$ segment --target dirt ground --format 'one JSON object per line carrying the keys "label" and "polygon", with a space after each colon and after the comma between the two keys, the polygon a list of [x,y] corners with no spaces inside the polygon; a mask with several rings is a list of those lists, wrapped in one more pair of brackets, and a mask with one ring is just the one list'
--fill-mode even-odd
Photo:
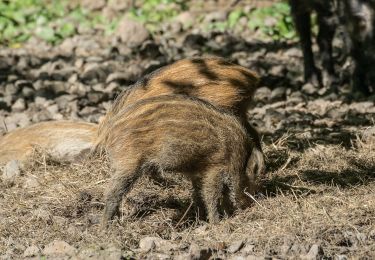
{"label": "dirt ground", "polygon": [[[181,33],[173,31],[174,23],[167,25],[163,32],[133,47],[114,38],[103,38],[93,32],[76,36],[57,46],[52,46],[39,42],[32,42],[18,49],[1,48],[0,53],[0,131],[5,132],[41,121],[65,119],[83,120],[98,123],[118,93],[146,73],[181,58],[208,54],[222,56],[258,72],[262,77],[261,86],[255,95],[253,108],[249,112],[249,119],[261,133],[266,159],[267,175],[263,181],[263,190],[253,198],[253,206],[223,219],[219,224],[213,225],[197,219],[189,208],[191,185],[181,177],[173,178],[166,176],[167,182],[157,183],[146,178],[141,179],[123,202],[120,217],[104,232],[99,225],[104,203],[103,196],[111,174],[106,157],[95,158],[79,163],[65,164],[54,161],[37,151],[28,164],[24,165],[18,177],[11,182],[0,180],[0,259],[32,258],[37,259],[302,259],[375,259],[375,154],[374,97],[348,97],[348,78],[350,61],[337,61],[337,67],[342,81],[338,93],[332,93],[327,89],[320,89],[302,82],[302,55],[295,41],[286,42],[260,41],[247,33],[200,31],[189,29]],[[334,55],[340,56],[339,40]]]}

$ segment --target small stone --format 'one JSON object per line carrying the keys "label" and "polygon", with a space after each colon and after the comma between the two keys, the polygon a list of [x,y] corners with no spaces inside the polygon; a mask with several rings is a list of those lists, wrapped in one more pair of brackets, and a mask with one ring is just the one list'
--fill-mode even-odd
{"label": "small stone", "polygon": [[337,260],[346,260],[349,258],[345,255],[336,255],[334,259]]}
{"label": "small stone", "polygon": [[254,100],[258,102],[262,102],[266,103],[269,99],[271,95],[271,90],[267,87],[262,87],[257,89],[254,96]]}
{"label": "small stone", "polygon": [[103,100],[104,96],[105,95],[101,92],[96,92],[92,91],[88,93],[87,98],[91,104],[97,104]]}
{"label": "small stone", "polygon": [[25,87],[23,88],[22,89],[22,96],[26,98],[30,98],[30,97],[34,96],[35,91],[34,90],[33,88],[29,87]]}
{"label": "small stone", "polygon": [[23,185],[24,188],[29,189],[33,189],[39,187],[40,185],[36,178],[31,176],[29,177],[25,180],[25,181]]}
{"label": "small stone", "polygon": [[181,13],[174,18],[173,19],[174,22],[179,23],[186,29],[191,26],[193,25],[195,19],[195,15],[191,12],[187,11]]}
{"label": "small stone", "polygon": [[27,248],[26,249],[23,254],[23,257],[28,257],[39,256],[41,252],[39,248],[38,247],[34,245],[35,246],[30,246]]}
{"label": "small stone", "polygon": [[25,110],[26,108],[26,103],[24,99],[23,98],[19,98],[12,106],[12,112],[21,112]]}
{"label": "small stone", "polygon": [[150,37],[150,35],[148,31],[144,26],[144,25],[140,23],[125,16],[119,23],[118,27],[117,28],[116,35],[120,38],[122,42],[127,44],[128,46],[135,47],[140,45]]}
{"label": "small stone", "polygon": [[144,237],[146,238],[142,238],[139,243],[139,247],[140,251],[146,253],[155,249],[156,247],[155,239],[156,240],[160,239],[161,238],[153,237]]}
{"label": "small stone", "polygon": [[7,95],[11,96],[17,94],[20,89],[19,87],[13,84],[7,84],[5,87],[5,96],[9,96]]}
{"label": "small stone", "polygon": [[244,243],[244,241],[240,240],[241,241],[236,241],[232,243],[231,244],[227,249],[228,254],[229,253],[233,253],[232,254],[237,252],[243,247]]}
{"label": "small stone", "polygon": [[46,98],[37,96],[34,101],[35,105],[39,107],[44,107],[46,105],[47,101],[47,99]]}
{"label": "small stone", "polygon": [[77,83],[72,85],[71,85],[68,90],[69,93],[75,95],[77,95],[79,97],[85,97],[87,93],[88,91],[89,93],[89,87],[84,85],[85,84]]}
{"label": "small stone", "polygon": [[273,101],[280,101],[285,99],[286,95],[286,88],[284,87],[278,87],[273,90],[272,90],[270,99]]}
{"label": "small stone", "polygon": [[317,87],[310,83],[307,83],[303,85],[301,90],[305,93],[311,95],[315,94],[317,93],[319,89]]}
{"label": "small stone", "polygon": [[63,255],[72,256],[75,254],[76,250],[76,249],[64,241],[56,240],[46,246],[43,251],[43,254],[48,256],[55,255]]}
{"label": "small stone", "polygon": [[3,170],[2,178],[4,181],[13,182],[17,177],[21,175],[21,166],[19,161],[17,160],[10,160],[5,166]]}
{"label": "small stone", "polygon": [[58,105],[56,104],[52,105],[51,105],[46,108],[48,112],[52,114],[53,115],[58,113],[59,109]]}

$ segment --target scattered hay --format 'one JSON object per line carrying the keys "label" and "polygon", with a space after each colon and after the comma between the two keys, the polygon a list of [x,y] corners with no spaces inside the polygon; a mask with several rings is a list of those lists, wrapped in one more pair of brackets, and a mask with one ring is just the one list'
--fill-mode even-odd
{"label": "scattered hay", "polygon": [[254,206],[231,217],[227,217],[217,225],[205,224],[195,219],[194,212],[189,211],[191,185],[183,178],[171,179],[157,183],[146,178],[141,179],[124,201],[122,207],[122,215],[105,232],[98,228],[104,204],[104,194],[110,175],[109,164],[105,157],[97,158],[70,165],[55,162],[41,153],[36,153],[30,163],[25,166],[22,174],[11,187],[0,181],[0,251],[12,257],[19,257],[29,245],[37,245],[42,247],[54,240],[63,240],[77,248],[117,246],[125,250],[133,250],[138,247],[139,240],[146,236],[157,236],[174,241],[184,248],[189,244],[193,243],[214,248],[221,242],[226,243],[241,240],[254,244],[255,253],[265,254],[273,256],[282,255],[286,248],[293,248],[295,254],[304,254],[310,244],[317,243],[321,244],[326,256],[342,255],[371,257],[375,251],[375,161],[374,142],[370,140],[362,140],[358,139],[351,150],[338,146],[328,146],[314,145],[300,153],[289,149],[286,141],[279,141],[265,147],[269,175],[265,181],[265,191],[254,198],[257,202]]}

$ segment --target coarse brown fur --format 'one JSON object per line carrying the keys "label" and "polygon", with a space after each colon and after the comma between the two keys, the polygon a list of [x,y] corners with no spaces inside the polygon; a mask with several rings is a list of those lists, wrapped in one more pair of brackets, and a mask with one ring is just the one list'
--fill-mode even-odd
{"label": "coarse brown fur", "polygon": [[4,164],[11,160],[26,161],[30,156],[35,148],[39,148],[48,152],[56,159],[73,160],[80,156],[85,151],[89,151],[95,142],[98,126],[94,124],[82,122],[60,121],[49,121],[35,124],[24,128],[17,129],[0,138],[0,164]]}
{"label": "coarse brown fur", "polygon": [[242,66],[231,63],[222,58],[216,57],[209,58],[200,58],[184,59],[162,68],[146,76],[142,79],[122,92],[116,100],[99,127],[99,133],[108,126],[108,122],[126,106],[143,99],[162,95],[173,94],[182,94],[202,99],[218,107],[226,109],[230,111],[240,118],[251,138],[253,138],[257,149],[262,153],[259,135],[255,129],[248,123],[247,112],[249,104],[258,85],[259,78],[256,73]]}
{"label": "coarse brown fur", "polygon": [[238,118],[204,101],[182,95],[165,95],[141,100],[126,107],[110,119],[98,138],[98,147],[105,148],[111,160],[111,164],[115,173],[109,186],[103,220],[104,225],[118,212],[123,195],[127,194],[137,179],[144,174],[154,175],[158,172],[180,173],[188,177],[192,182],[194,188],[193,197],[198,206],[201,202],[205,205],[209,221],[216,222],[219,218],[218,207],[219,200],[222,196],[224,185],[230,190],[229,198],[235,207],[245,206],[246,200],[243,191],[247,187],[249,192],[254,192],[256,188],[257,173],[256,168],[263,168],[263,157],[257,158],[262,154],[254,153],[253,143],[247,134],[246,130]]}

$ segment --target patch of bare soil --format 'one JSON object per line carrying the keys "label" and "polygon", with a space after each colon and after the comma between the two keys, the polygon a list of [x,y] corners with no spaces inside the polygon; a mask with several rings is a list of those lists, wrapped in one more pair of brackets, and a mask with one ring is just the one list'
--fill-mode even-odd
{"label": "patch of bare soil", "polygon": [[253,257],[302,258],[309,259],[341,257],[352,257],[368,259],[375,257],[375,178],[374,174],[375,166],[374,151],[375,141],[368,128],[349,150],[339,145],[313,145],[302,151],[294,151],[287,145],[295,136],[283,137],[265,147],[269,175],[264,181],[264,191],[253,198],[253,206],[230,217],[226,216],[218,225],[212,225],[196,220],[193,212],[186,212],[190,203],[190,184],[181,178],[167,178],[166,182],[156,183],[146,178],[141,180],[123,202],[120,218],[110,225],[107,231],[101,230],[99,223],[103,205],[103,195],[111,173],[104,157],[91,161],[70,165],[58,164],[37,153],[29,165],[25,165],[21,175],[13,184],[0,182],[0,250],[5,258],[46,256],[50,258],[58,257],[85,259],[89,257],[96,259],[118,259],[124,257],[167,259],[180,257],[180,259],[207,259],[211,257]]}

